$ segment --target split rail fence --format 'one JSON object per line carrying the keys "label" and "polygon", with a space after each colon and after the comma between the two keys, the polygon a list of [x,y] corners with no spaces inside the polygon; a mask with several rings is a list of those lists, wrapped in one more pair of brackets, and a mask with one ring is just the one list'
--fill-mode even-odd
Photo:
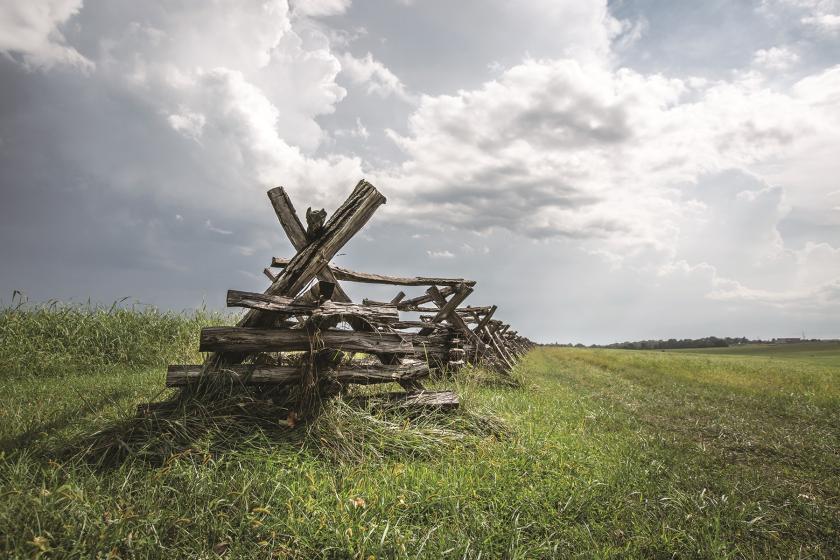
{"label": "split rail fence", "polygon": [[[374,186],[363,180],[327,221],[325,210],[307,210],[305,228],[282,186],[267,191],[271,204],[296,253],[291,259],[275,257],[263,272],[272,282],[264,294],[232,290],[227,293],[227,306],[248,309],[237,325],[205,328],[200,333],[200,351],[209,353],[204,364],[168,366],[166,386],[188,389],[211,376],[223,373],[239,384],[288,393],[292,387],[304,388],[309,397],[337,394],[350,384],[398,383],[404,391],[385,395],[390,401],[403,406],[449,409],[459,406],[456,395],[449,391],[426,391],[422,381],[435,371],[454,373],[465,364],[480,364],[508,377],[515,363],[533,344],[496,317],[497,306],[472,307],[463,303],[475,290],[476,281],[459,278],[399,277],[353,271],[330,264],[331,260],[387,200]],[[352,301],[339,282],[355,282],[426,288],[422,294],[410,298],[401,290],[389,301]],[[405,313],[419,314],[419,319],[404,318]]]}

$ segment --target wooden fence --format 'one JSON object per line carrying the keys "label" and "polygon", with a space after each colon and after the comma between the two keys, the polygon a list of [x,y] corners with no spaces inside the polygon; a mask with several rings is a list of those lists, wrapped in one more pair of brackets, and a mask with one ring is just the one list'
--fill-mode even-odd
{"label": "wooden fence", "polygon": [[[437,370],[454,373],[467,363],[480,364],[508,377],[520,356],[533,344],[496,317],[497,306],[470,307],[463,304],[474,291],[477,282],[461,278],[399,277],[359,272],[334,266],[329,262],[386,201],[373,185],[363,180],[327,221],[325,211],[307,210],[305,228],[283,187],[269,190],[268,195],[278,219],[296,252],[291,259],[275,257],[263,272],[272,282],[264,294],[231,290],[227,294],[227,305],[248,310],[236,326],[203,328],[200,337],[200,351],[209,353],[204,364],[169,366],[166,386],[188,388],[222,372],[240,384],[282,389],[301,385],[317,396],[335,394],[350,384],[398,383],[404,391],[388,395],[391,401],[411,406],[458,407],[457,397],[451,391],[426,391],[422,380]],[[356,282],[427,288],[422,294],[408,298],[402,290],[387,302],[369,300],[353,303],[339,282]],[[419,313],[419,319],[409,320],[400,314]]]}

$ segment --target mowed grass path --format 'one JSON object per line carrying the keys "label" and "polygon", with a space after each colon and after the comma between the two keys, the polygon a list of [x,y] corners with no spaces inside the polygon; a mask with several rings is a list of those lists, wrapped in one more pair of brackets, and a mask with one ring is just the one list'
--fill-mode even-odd
{"label": "mowed grass path", "polygon": [[669,353],[547,348],[534,350],[519,367],[530,386],[521,390],[485,388],[463,381],[458,387],[467,408],[491,410],[509,423],[513,436],[466,442],[423,459],[371,458],[364,461],[328,461],[292,443],[267,445],[260,437],[222,454],[184,453],[158,468],[134,460],[106,470],[55,454],[82,434],[132,414],[135,403],[151,400],[163,384],[163,370],[114,370],[47,378],[3,376],[0,398],[0,557],[111,557],[344,558],[589,558],[593,557],[648,558],[819,558],[840,556],[840,387],[837,368],[802,361]]}

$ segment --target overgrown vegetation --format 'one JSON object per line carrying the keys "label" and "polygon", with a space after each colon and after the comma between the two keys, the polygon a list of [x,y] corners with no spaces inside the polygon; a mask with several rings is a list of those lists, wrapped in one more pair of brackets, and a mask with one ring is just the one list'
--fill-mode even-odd
{"label": "overgrown vegetation", "polygon": [[[457,414],[411,417],[399,412],[361,409],[344,402],[329,403],[314,423],[293,426],[220,406],[197,426],[176,414],[157,424],[137,424],[133,417],[136,404],[162,399],[163,364],[178,354],[169,329],[156,344],[166,356],[146,367],[133,357],[129,367],[113,365],[115,359],[51,357],[46,349],[40,362],[3,361],[0,403],[0,556],[29,557],[338,558],[531,558],[564,557],[705,558],[835,557],[840,549],[840,365],[826,360],[555,348],[533,350],[517,369],[528,386],[519,390],[492,384],[479,370],[468,370],[455,381],[464,408]],[[29,365],[65,363],[45,378]],[[2,356],[14,356],[18,349],[1,348]]]}
{"label": "overgrown vegetation", "polygon": [[46,376],[61,375],[76,372],[92,372],[115,366],[132,368],[154,366],[164,366],[170,363],[192,363],[201,359],[197,351],[200,327],[233,323],[233,317],[207,311],[203,309],[187,313],[162,312],[154,307],[120,302],[107,306],[90,303],[74,304],[55,302],[31,304],[22,299],[16,299],[11,306],[0,308],[0,374],[4,377],[24,375]]}

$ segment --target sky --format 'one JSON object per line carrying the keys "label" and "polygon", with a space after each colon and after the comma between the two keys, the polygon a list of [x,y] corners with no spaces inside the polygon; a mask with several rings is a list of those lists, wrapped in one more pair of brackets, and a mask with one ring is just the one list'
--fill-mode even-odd
{"label": "sky", "polygon": [[[262,0],[29,0],[0,0],[0,302],[9,304],[16,289],[33,301],[139,302],[166,309],[223,308],[226,289],[264,291],[269,281],[260,273],[273,257],[293,253],[264,192],[284,185],[301,215],[308,206],[334,211],[361,177],[375,184],[388,201],[333,261],[338,266],[385,274],[464,277],[478,281],[471,305],[498,304],[498,316],[535,341],[599,343],[655,338],[718,336],[840,338],[840,0],[517,0]],[[345,284],[352,297],[391,297],[393,288]]]}

